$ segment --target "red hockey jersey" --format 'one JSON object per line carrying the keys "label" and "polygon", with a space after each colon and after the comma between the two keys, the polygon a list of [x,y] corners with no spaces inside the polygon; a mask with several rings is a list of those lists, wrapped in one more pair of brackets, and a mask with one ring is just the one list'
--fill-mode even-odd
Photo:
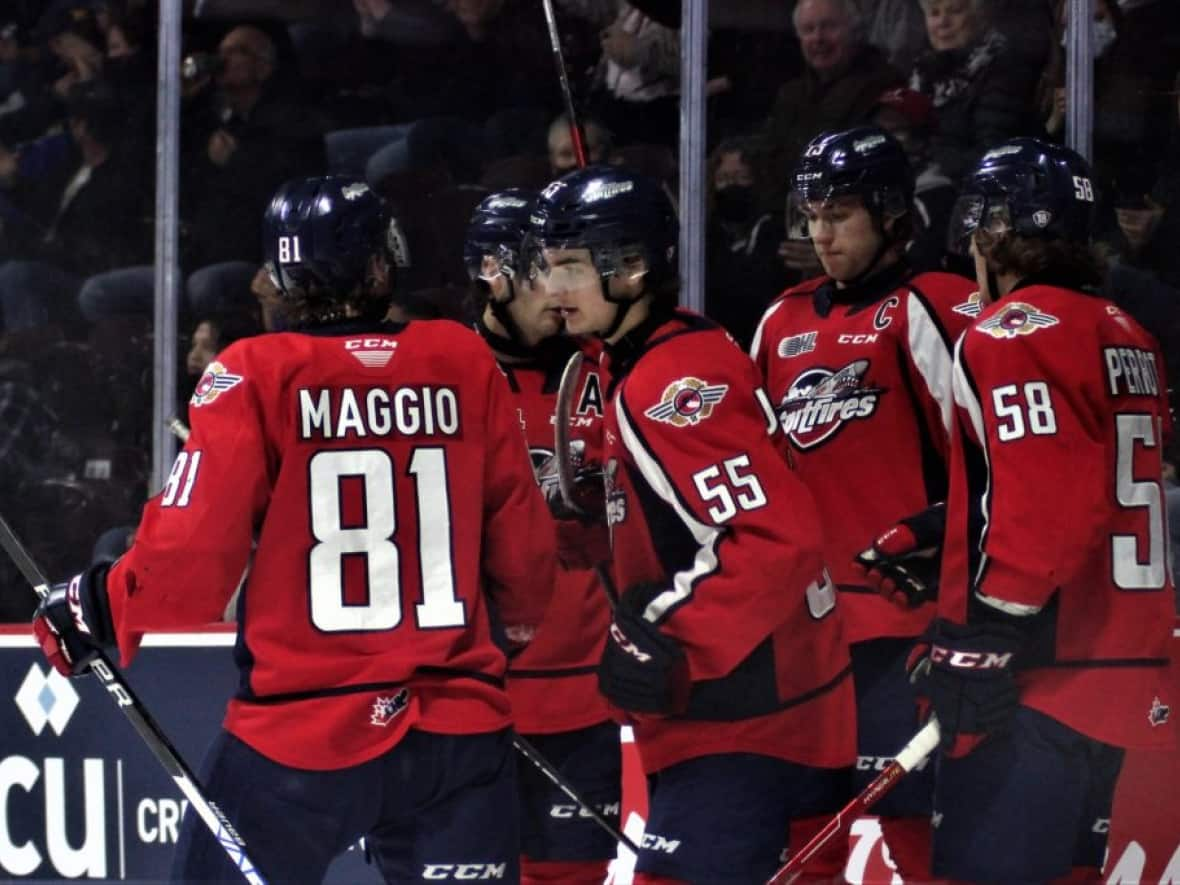
{"label": "red hockey jersey", "polygon": [[839,589],[848,642],[920,635],[933,616],[933,603],[908,611],[867,588],[853,565],[853,558],[887,527],[945,497],[951,395],[950,372],[954,341],[979,309],[976,283],[955,275],[934,272],[913,276],[906,265],[898,265],[856,293],[856,301],[833,302],[834,284],[824,277],[787,290],[765,313],[750,350],[779,415],[779,423],[795,471],[815,498],[823,527],[825,560]]}
{"label": "red hockey jersey", "polygon": [[[554,592],[533,641],[510,662],[508,688],[517,729],[524,734],[564,732],[587,727],[610,719],[608,705],[598,690],[595,673],[610,622],[610,613],[606,595],[592,569],[568,569],[559,564]],[[536,468],[553,455],[556,396],[565,362],[575,349],[571,343],[568,348],[548,351],[544,362],[524,364],[502,363]],[[583,447],[584,464],[600,464],[603,401],[596,360],[586,359],[576,389],[570,419],[570,443]],[[576,533],[605,532],[604,526],[575,526]]]}
{"label": "red hockey jersey", "polygon": [[[625,600],[683,645],[693,685],[688,714],[675,718],[636,716],[635,734],[646,771],[653,772],[688,758],[717,753],[757,753],[815,766],[836,767],[851,764],[855,755],[855,722],[849,660],[833,588],[823,569],[818,518],[809,493],[791,472],[770,435],[776,423],[755,368],[720,327],[694,314],[679,311],[671,320],[650,320],[607,349],[608,404],[604,435],[608,522],[612,525],[613,577]],[[656,588],[637,597],[638,584]]]}
{"label": "red hockey jersey", "polygon": [[133,657],[143,631],[179,628],[217,620],[246,572],[237,610],[240,687],[228,709],[224,727],[274,761],[301,768],[330,769],[356,764],[386,751],[411,727],[446,733],[487,732],[511,722],[504,680],[506,661],[492,624],[499,621],[509,636],[525,637],[539,624],[553,584],[553,526],[520,440],[520,427],[504,377],[479,336],[457,324],[439,321],[403,325],[333,327],[322,334],[275,334],[239,341],[209,366],[191,401],[192,433],[162,492],[148,503],[132,549],[111,569],[107,585],[123,661]]}
{"label": "red hockey jersey", "polygon": [[1017,660],[1023,702],[1091,737],[1122,747],[1162,747],[1173,743],[1171,714],[1180,698],[1171,697],[1165,673],[1174,614],[1174,596],[1166,546],[1165,506],[1161,483],[1161,446],[1170,429],[1162,358],[1152,338],[1113,303],[1055,286],[1034,285],[1021,288],[985,310],[960,340],[953,365],[955,406],[947,532],[938,608],[941,616],[962,624],[1000,610],[1016,619],[1027,638]]}

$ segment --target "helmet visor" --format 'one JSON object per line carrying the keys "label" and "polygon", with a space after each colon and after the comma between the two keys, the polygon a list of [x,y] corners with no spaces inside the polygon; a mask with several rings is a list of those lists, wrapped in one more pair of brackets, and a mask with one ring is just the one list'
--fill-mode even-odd
{"label": "helmet visor", "polygon": [[953,206],[948,232],[947,250],[955,255],[965,256],[969,254],[972,237],[977,230],[983,230],[990,234],[999,235],[1012,230],[1011,214],[1007,204],[1003,199],[990,198],[983,194],[962,194]]}

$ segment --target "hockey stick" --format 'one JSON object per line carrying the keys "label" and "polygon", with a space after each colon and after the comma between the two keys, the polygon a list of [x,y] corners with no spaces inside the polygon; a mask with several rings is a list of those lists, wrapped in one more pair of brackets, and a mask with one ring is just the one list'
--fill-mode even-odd
{"label": "hockey stick", "polygon": [[[122,675],[104,652],[100,651],[89,667],[149,748],[168,773],[246,881],[252,885],[265,885],[265,880],[247,855],[245,843],[217,805],[205,796],[196,777]],[[0,515],[0,544],[41,600],[45,600],[51,591],[49,582],[4,518]]]}
{"label": "hockey stick", "polygon": [[932,715],[927,722],[895,757],[893,761],[858,795],[834,816],[831,821],[768,880],[767,885],[791,885],[800,875],[804,867],[833,837],[842,832],[856,819],[892,789],[904,775],[911,771],[931,754],[939,743],[940,731],[936,718]]}
{"label": "hockey stick", "polygon": [[576,386],[585,355],[577,349],[570,357],[562,373],[559,385],[555,408],[554,439],[558,485],[562,500],[566,507],[581,516],[587,516],[586,511],[575,502],[574,494],[575,476],[570,454],[569,425]]}
{"label": "hockey stick", "polygon": [[584,169],[587,165],[587,158],[582,131],[577,119],[564,59],[552,0],[542,0],[551,45],[569,125],[572,143],[578,167]]}
{"label": "hockey stick", "polygon": [[513,738],[513,746],[540,770],[549,780],[571,799],[592,819],[617,842],[622,844],[638,856],[640,849],[633,841],[613,826],[579,794],[576,790],[533,745],[517,733]]}

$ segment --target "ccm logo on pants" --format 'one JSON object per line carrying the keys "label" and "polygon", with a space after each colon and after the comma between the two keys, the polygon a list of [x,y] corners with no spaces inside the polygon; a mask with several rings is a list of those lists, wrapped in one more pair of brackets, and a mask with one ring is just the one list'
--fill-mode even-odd
{"label": "ccm logo on pants", "polygon": [[426,864],[423,869],[422,878],[428,880],[447,880],[480,881],[505,879],[506,873],[506,863],[496,864],[467,863],[469,864]]}

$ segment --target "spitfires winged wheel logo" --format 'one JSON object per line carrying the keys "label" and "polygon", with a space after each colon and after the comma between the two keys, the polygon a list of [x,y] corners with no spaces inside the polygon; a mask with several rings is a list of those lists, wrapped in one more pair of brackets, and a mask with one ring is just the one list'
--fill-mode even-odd
{"label": "spitfires winged wheel logo", "polygon": [[1020,335],[1030,335],[1041,329],[1059,324],[1058,318],[1040,311],[1033,305],[1021,302],[1015,302],[1007,305],[997,313],[975,326],[979,331],[984,332],[997,339],[1013,339]]}
{"label": "spitfires winged wheel logo", "polygon": [[724,398],[728,390],[728,385],[709,385],[706,381],[693,377],[686,377],[674,381],[666,387],[659,403],[647,409],[644,413],[648,418],[678,427],[694,425],[711,416],[715,408]]}
{"label": "spitfires winged wheel logo", "polygon": [[849,422],[870,417],[875,411],[884,389],[867,385],[866,378],[870,363],[868,359],[857,359],[837,371],[817,366],[805,370],[792,382],[779,407],[780,425],[787,436],[796,447],[802,450],[813,448],[833,437]]}
{"label": "spitfires winged wheel logo", "polygon": [[210,404],[223,394],[242,382],[243,376],[231,373],[220,361],[214,361],[209,364],[200,380],[197,384],[190,402],[193,406],[198,407]]}

